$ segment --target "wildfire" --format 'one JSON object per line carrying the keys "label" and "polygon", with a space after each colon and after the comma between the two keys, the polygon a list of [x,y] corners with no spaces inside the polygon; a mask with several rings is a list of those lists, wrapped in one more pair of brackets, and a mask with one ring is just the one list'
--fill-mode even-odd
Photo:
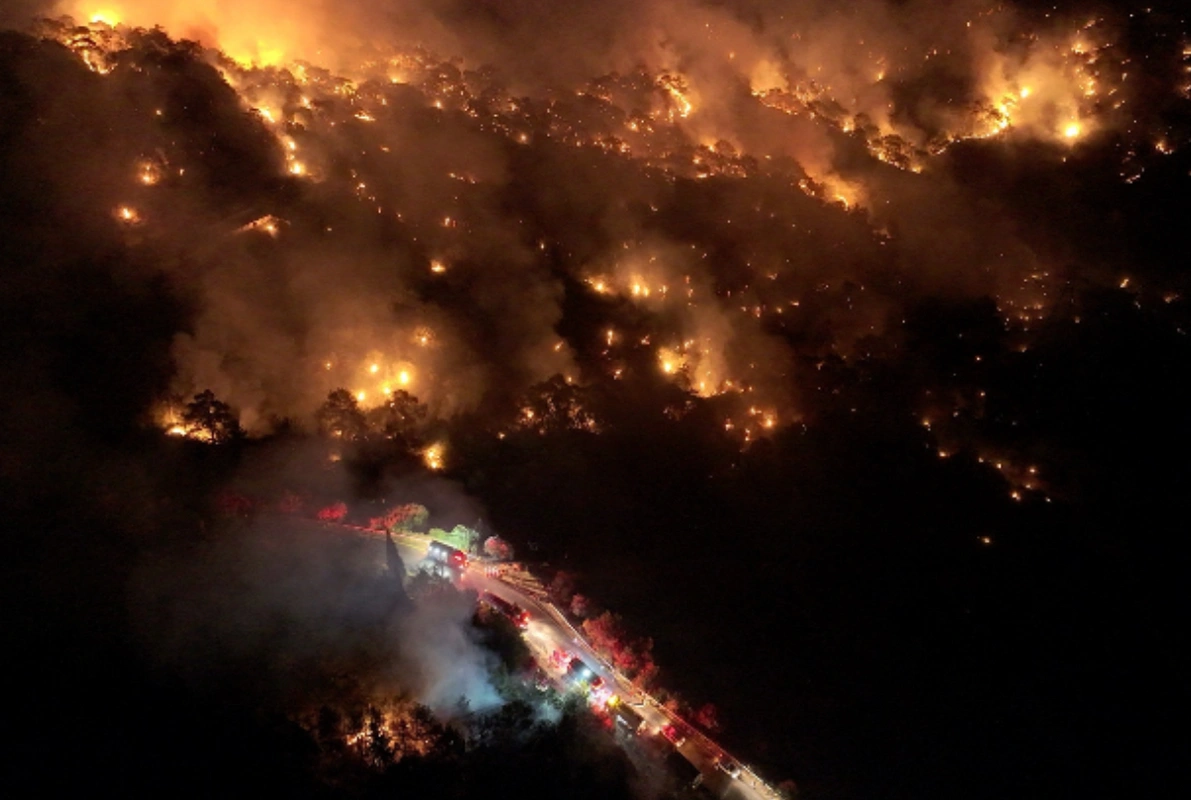
{"label": "wildfire", "polygon": [[689,117],[694,107],[689,97],[689,90],[684,80],[680,76],[664,75],[659,80],[659,85],[666,90],[673,103],[675,108],[671,115],[676,113],[678,117],[684,119]]}
{"label": "wildfire", "polygon": [[90,15],[89,20],[91,24],[102,24],[114,27],[121,23],[121,18],[118,12],[108,9],[102,9]]}
{"label": "wildfire", "polygon": [[658,360],[659,366],[662,372],[667,375],[674,375],[685,366],[684,361],[680,353],[673,349],[667,348],[661,348],[658,352]]}
{"label": "wildfire", "polygon": [[444,467],[444,461],[445,445],[441,443],[436,443],[429,446],[422,451],[423,462],[428,469],[435,471],[441,471]]}
{"label": "wildfire", "polygon": [[[451,179],[448,202],[418,212],[407,199],[386,189],[385,177],[368,163],[400,148],[384,106],[402,95],[420,92],[422,105],[451,110],[434,118],[471,117],[478,130],[524,144],[544,142],[611,155],[620,163],[632,161],[666,180],[714,179],[735,192],[738,180],[760,174],[791,194],[801,191],[850,224],[862,224],[888,201],[863,169],[832,171],[832,159],[784,158],[795,166],[778,168],[783,152],[747,151],[749,138],[719,127],[701,100],[712,96],[699,75],[643,68],[639,76],[601,79],[575,93],[585,104],[569,111],[562,104],[512,96],[427,53],[380,55],[377,62],[348,67],[348,78],[309,65],[291,64],[284,70],[256,69],[281,53],[253,39],[251,46],[229,45],[234,63],[212,56],[246,110],[255,109],[277,143],[287,174],[330,181],[340,170],[351,175],[348,198],[415,232],[420,252],[438,254],[419,268],[437,277],[472,259],[465,243],[483,224],[471,205],[489,179],[463,156],[435,171]],[[785,426],[791,412],[767,393],[756,373],[729,353],[747,321],[749,333],[798,314],[799,301],[790,299],[789,271],[749,252],[764,224],[797,230],[801,221],[777,203],[767,208],[732,207],[721,222],[740,232],[741,264],[723,263],[723,274],[739,271],[722,289],[681,282],[685,261],[729,259],[703,241],[676,255],[627,234],[613,249],[575,267],[605,309],[627,307],[645,322],[610,316],[600,321],[603,336],[602,372],[620,379],[634,349],[666,377],[697,396],[740,395],[727,426],[748,440],[778,426],[778,411],[745,407],[750,401],[778,407]],[[820,127],[890,167],[918,173],[952,143],[975,138],[1030,137],[1071,144],[1113,127],[1109,105],[1124,95],[1120,68],[1109,57],[1106,42],[1093,25],[1076,40],[1059,35],[1032,40],[1014,57],[993,52],[977,72],[972,97],[949,108],[936,139],[910,127],[891,101],[883,112],[842,90],[826,72],[804,75],[777,56],[750,68],[751,103],[781,123],[779,112]],[[384,350],[336,352],[337,372],[359,401],[381,402],[397,388],[416,384],[436,404],[434,375],[447,371],[437,362],[459,339],[402,323]],[[85,35],[66,27],[57,37],[97,73],[131,61],[118,58],[130,29],[110,30],[123,19],[119,10],[89,14],[96,28]],[[855,65],[860,84],[881,94],[906,75],[893,54],[872,52]],[[148,187],[165,182],[174,151],[144,147],[140,161],[123,162],[123,179]],[[1025,323],[1045,317],[1047,300],[1025,291],[1004,304],[1006,321]],[[547,259],[565,258],[566,245],[543,231],[525,231]],[[278,237],[291,223],[266,214],[238,229]],[[1142,146],[1163,154],[1174,151],[1170,131],[1150,131]],[[145,223],[140,210],[123,204],[110,213],[126,227]],[[335,126],[354,137],[350,156],[324,150],[340,138]],[[673,211],[662,192],[646,200],[651,213]],[[441,444],[422,451],[428,467],[442,468]],[[559,343],[553,369],[563,372],[568,351]],[[702,323],[707,309],[729,321],[709,327]],[[423,347],[411,364],[399,348]],[[928,187],[930,172],[922,177],[898,176]],[[438,291],[450,290],[453,279],[433,287]],[[130,192],[138,203],[150,193]],[[174,187],[155,189],[154,200]],[[154,220],[158,205],[145,206]]]}
{"label": "wildfire", "polygon": [[155,410],[156,423],[168,436],[189,439],[210,444],[214,441],[211,432],[203,427],[187,423],[183,416],[181,407],[172,403],[164,403]]}
{"label": "wildfire", "polygon": [[139,163],[137,169],[137,178],[138,182],[145,186],[155,186],[161,179],[161,171],[157,164],[151,161],[146,160]]}
{"label": "wildfire", "polygon": [[[264,233],[275,239],[279,234],[282,226],[287,223],[283,220],[272,215],[265,215],[242,226],[237,232],[258,231]],[[331,368],[329,361],[326,365],[327,370]]]}
{"label": "wildfire", "polygon": [[142,223],[142,217],[138,210],[130,206],[119,206],[113,212],[113,216],[120,222],[130,226],[136,225]]}

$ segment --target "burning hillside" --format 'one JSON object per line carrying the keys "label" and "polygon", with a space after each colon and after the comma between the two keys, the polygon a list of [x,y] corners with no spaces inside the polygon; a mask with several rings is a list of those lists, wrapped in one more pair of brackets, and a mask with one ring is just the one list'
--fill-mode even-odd
{"label": "burning hillside", "polygon": [[[208,581],[241,561],[202,561],[200,551],[279,507],[324,508],[311,523],[368,521],[402,504],[423,504],[437,526],[489,523],[527,559],[570,572],[656,637],[659,662],[682,691],[722,702],[728,746],[828,787],[819,796],[979,796],[1020,794],[1020,742],[1064,743],[1049,794],[1079,793],[1086,763],[1116,763],[1088,737],[1164,727],[1132,724],[1139,702],[1086,706],[1109,686],[1131,685],[1106,653],[1134,655],[1164,636],[1179,562],[1164,540],[1187,492],[1186,447],[1187,286],[1191,45],[1183,18],[1158,7],[912,2],[782,3],[759,0],[644,2],[209,0],[23,0],[0,11],[0,344],[7,370],[0,406],[0,493],[37,568],[19,568],[49,616],[63,606],[64,652],[94,632],[161,644],[179,673],[221,634],[207,619],[263,626],[315,584],[272,566],[262,586],[292,586],[246,615]],[[348,704],[341,719],[302,718],[317,740],[381,771],[454,733],[419,721],[400,692],[381,708]],[[172,550],[156,588],[184,573],[204,603],[150,604],[130,634],[120,621],[143,551]],[[849,756],[857,742],[898,740],[919,761],[886,769],[902,755]],[[294,545],[279,528],[257,559],[268,565]],[[336,598],[373,585],[353,578],[315,593]],[[40,643],[42,618],[31,613],[25,635]],[[193,607],[195,625],[161,627]],[[923,765],[957,763],[958,779]],[[1045,668],[1061,688],[1039,691]]]}
{"label": "burning hillside", "polygon": [[[421,28],[349,43],[333,25],[323,48],[312,43],[326,21],[302,6],[252,45],[253,16],[131,2],[37,25],[37,35],[67,47],[63,87],[38,97],[41,130],[30,144],[29,169],[74,216],[71,222],[140,255],[191,299],[194,321],[173,341],[178,396],[209,389],[236,410],[249,433],[263,433],[282,418],[305,424],[330,391],[346,387],[362,410],[390,407],[397,392],[414,397],[436,418],[512,404],[523,426],[539,426],[527,388],[555,376],[574,387],[616,382],[651,372],[697,398],[720,398],[721,426],[744,443],[807,417],[824,358],[853,363],[905,352],[908,312],[925,298],[992,298],[1010,347],[1025,353],[1035,329],[1081,281],[1118,282],[1127,265],[1080,240],[1096,209],[1080,196],[1059,212],[1070,230],[1036,219],[1016,191],[1025,174],[1049,188],[1072,179],[1100,192],[1134,183],[1151,164],[1164,169],[1185,138],[1186,86],[1157,80],[1186,75],[1183,50],[1160,51],[1161,69],[1136,64],[1123,21],[1095,15],[1069,19],[958,5],[927,35],[906,33],[913,11],[881,10],[886,23],[828,12],[795,19],[764,13],[751,26],[727,8],[704,8],[680,23],[656,7],[639,24],[675,34],[663,47],[575,53],[590,75],[572,79],[573,68],[527,80],[520,61],[485,63],[494,53],[478,31],[412,40]],[[921,405],[924,416],[950,415],[965,406],[938,407],[937,394]],[[598,431],[598,419],[580,408],[571,415],[574,427]],[[1179,283],[1166,277],[1144,290],[1180,297]],[[977,188],[965,176],[983,158],[988,169]],[[438,56],[423,43],[476,48]]]}

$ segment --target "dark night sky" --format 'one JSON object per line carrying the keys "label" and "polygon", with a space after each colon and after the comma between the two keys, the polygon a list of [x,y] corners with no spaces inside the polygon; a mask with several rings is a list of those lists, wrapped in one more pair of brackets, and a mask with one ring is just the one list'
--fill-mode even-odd
{"label": "dark night sky", "polygon": [[[492,697],[466,609],[439,598],[408,612],[362,551],[225,513],[232,493],[263,508],[294,491],[312,508],[341,499],[362,520],[383,501],[426,503],[436,527],[482,519],[550,577],[557,570],[653,644],[663,683],[694,705],[716,703],[725,744],[775,780],[795,780],[803,798],[1173,796],[1187,743],[1176,716],[1185,671],[1188,466],[1188,69],[1184,20],[1165,9],[1028,4],[981,15],[978,4],[867,3],[856,13],[741,3],[419,4],[415,13],[350,2],[331,29],[306,2],[277,31],[302,69],[252,69],[203,46],[237,47],[244,24],[200,25],[173,4],[130,3],[169,32],[26,22],[40,2],[4,11],[0,61],[0,511],[8,529],[4,579],[20,746],[4,780],[216,794],[231,780],[264,791],[319,795],[427,791],[448,761],[410,758],[372,782],[331,781],[303,722],[328,698],[412,697],[441,713],[428,676],[449,670],[472,697]],[[454,760],[465,796],[512,785],[541,758],[573,766],[534,785],[545,796],[584,781],[594,797],[653,790],[573,719],[544,734]],[[425,419],[386,439],[380,410],[353,442],[318,435],[314,410],[338,386],[374,410],[385,389],[405,388],[424,404]],[[215,446],[167,435],[182,400],[207,387],[235,410],[248,438]],[[428,471],[420,450],[440,445],[446,468]]]}

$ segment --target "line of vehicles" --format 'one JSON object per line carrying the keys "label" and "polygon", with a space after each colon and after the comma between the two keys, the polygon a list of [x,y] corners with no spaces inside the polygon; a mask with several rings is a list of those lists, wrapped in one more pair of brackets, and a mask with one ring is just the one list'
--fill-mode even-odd
{"label": "line of vehicles", "polygon": [[[612,692],[604,679],[581,658],[557,649],[550,659],[556,669],[565,664],[562,679],[564,686],[586,694],[589,702],[598,712],[606,713],[616,730],[622,731],[630,737],[645,735],[649,727],[647,720],[631,705]],[[684,769],[674,773],[680,777],[690,773],[689,780],[684,778],[683,783],[693,788],[701,787],[703,779],[701,773],[677,751],[687,742],[688,731],[676,721],[659,727],[655,732],[671,744],[670,754],[685,764]],[[714,759],[712,767],[732,779],[740,779],[743,767],[721,751]]]}
{"label": "line of vehicles", "polygon": [[[579,657],[571,657],[565,653],[557,652],[551,661],[567,663],[562,681],[569,687],[586,693],[592,706],[607,715],[614,728],[632,738],[645,735],[649,726],[646,719],[632,706],[610,692],[603,678]],[[715,797],[704,784],[704,775],[679,750],[687,741],[686,733],[675,722],[661,727],[656,732],[672,745],[663,758],[671,773],[681,785],[695,791],[697,797]],[[740,778],[742,771],[741,766],[721,753],[712,764],[714,768],[733,779]]]}
{"label": "line of vehicles", "polygon": [[[563,686],[586,694],[592,707],[607,714],[614,727],[631,737],[636,737],[648,728],[647,721],[640,713],[614,693],[603,677],[579,657],[558,649],[550,658],[556,669],[561,669]],[[424,568],[453,580],[458,578],[468,565],[468,555],[462,551],[438,541],[432,541],[428,547]],[[676,724],[666,724],[656,731],[674,747],[670,754],[680,776],[694,771],[683,783],[692,787],[700,787],[703,777],[677,750],[687,742],[686,733]],[[482,591],[479,596],[479,603],[508,620],[520,631],[527,630],[530,619],[529,611],[489,591]],[[740,765],[722,754],[714,762],[714,768],[734,779],[739,778],[742,771]]]}
{"label": "line of vehicles", "polygon": [[[429,542],[423,568],[447,578],[456,579],[468,566],[468,557],[466,553],[437,540]],[[519,630],[525,630],[528,626],[530,615],[526,610],[488,591],[483,591],[479,598],[480,603],[506,618]]]}
{"label": "line of vehicles", "polygon": [[632,736],[640,734],[646,727],[646,720],[632,707],[611,691],[606,681],[579,657],[571,657],[567,663],[564,678],[570,686],[586,693],[592,706],[604,710],[617,728]]}

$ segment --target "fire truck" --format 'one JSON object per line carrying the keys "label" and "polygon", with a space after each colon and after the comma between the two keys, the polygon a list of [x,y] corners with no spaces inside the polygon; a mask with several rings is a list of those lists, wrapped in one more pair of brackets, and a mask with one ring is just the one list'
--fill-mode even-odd
{"label": "fire truck", "polygon": [[461,551],[438,541],[432,541],[429,545],[426,558],[424,563],[429,571],[449,578],[454,577],[467,566],[467,555]]}
{"label": "fire truck", "polygon": [[523,630],[528,627],[529,613],[517,605],[507,601],[500,597],[486,591],[480,595],[480,602],[486,605],[509,620],[517,628]]}

